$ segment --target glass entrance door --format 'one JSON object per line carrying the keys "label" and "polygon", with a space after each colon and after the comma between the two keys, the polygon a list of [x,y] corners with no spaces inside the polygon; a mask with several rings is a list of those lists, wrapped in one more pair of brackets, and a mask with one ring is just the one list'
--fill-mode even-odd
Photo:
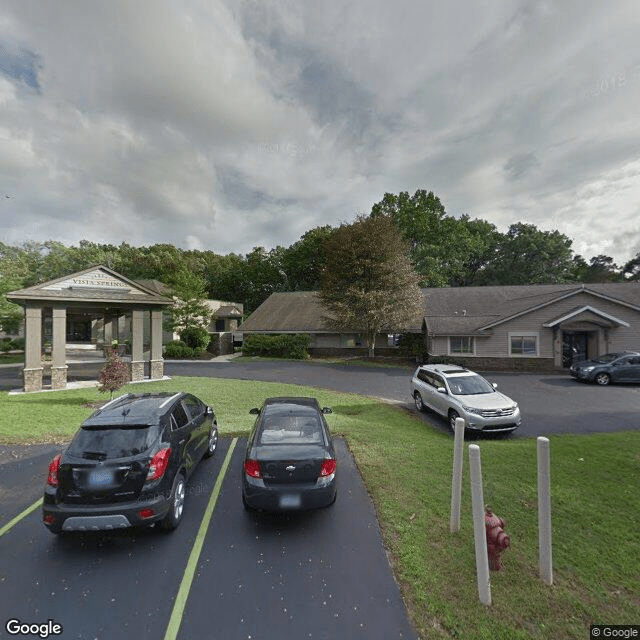
{"label": "glass entrance door", "polygon": [[588,359],[588,332],[570,331],[563,331],[563,353],[562,358],[563,366],[569,368],[573,362]]}

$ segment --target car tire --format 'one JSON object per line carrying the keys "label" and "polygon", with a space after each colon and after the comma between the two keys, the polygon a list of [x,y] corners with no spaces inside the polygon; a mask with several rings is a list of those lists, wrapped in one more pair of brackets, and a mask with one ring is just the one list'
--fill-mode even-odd
{"label": "car tire", "polygon": [[212,457],[215,453],[217,449],[218,437],[218,430],[216,426],[217,425],[213,425],[210,433],[206,451],[203,457],[208,458]]}
{"label": "car tire", "polygon": [[449,424],[450,431],[454,433],[455,433],[455,423],[456,419],[460,417],[457,411],[451,409],[448,414]]}
{"label": "car tire", "polygon": [[424,412],[426,411],[426,407],[422,400],[421,395],[418,391],[414,391],[414,400],[416,408],[419,412]]}
{"label": "car tire", "polygon": [[595,375],[594,380],[597,384],[601,386],[605,386],[609,384],[611,380],[610,376],[608,373],[604,372],[600,372]]}
{"label": "car tire", "polygon": [[183,473],[178,473],[175,478],[171,494],[170,508],[167,514],[160,524],[163,530],[168,531],[172,531],[176,529],[180,523],[183,515],[186,492],[186,483]]}

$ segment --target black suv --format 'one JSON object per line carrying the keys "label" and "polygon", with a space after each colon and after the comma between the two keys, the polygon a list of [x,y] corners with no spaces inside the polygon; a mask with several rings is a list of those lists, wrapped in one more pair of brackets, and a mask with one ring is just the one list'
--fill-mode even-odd
{"label": "black suv", "polygon": [[130,394],[116,398],[92,414],[83,424],[64,453],[56,456],[50,464],[43,505],[43,522],[52,532],[114,530],[131,526],[146,525],[158,522],[165,530],[176,529],[181,519],[184,507],[186,482],[202,457],[212,456],[216,450],[218,436],[217,423],[213,409],[191,394],[180,393]]}
{"label": "black suv", "polygon": [[570,375],[575,379],[581,381],[594,382],[600,385],[607,385],[612,382],[623,383],[640,382],[640,352],[620,352],[618,353],[609,353],[598,357],[592,360],[586,360],[575,363],[569,368]]}

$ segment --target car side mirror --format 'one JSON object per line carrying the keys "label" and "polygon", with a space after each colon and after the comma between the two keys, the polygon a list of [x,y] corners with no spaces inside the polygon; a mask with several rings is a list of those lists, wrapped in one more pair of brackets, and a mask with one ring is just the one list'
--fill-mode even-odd
{"label": "car side mirror", "polygon": [[206,408],[206,415],[209,416],[214,414],[212,407],[208,406]]}
{"label": "car side mirror", "polygon": [[325,414],[329,414],[333,413],[331,408],[329,407],[323,407],[322,409],[322,413]]}
{"label": "car side mirror", "polygon": [[253,408],[248,412],[252,415],[259,415],[260,411],[258,408]]}
{"label": "car side mirror", "polygon": [[438,387],[437,390],[437,392],[442,394],[447,395],[448,392],[447,392],[446,388],[442,387]]}
{"label": "car side mirror", "polygon": [[498,387],[497,383],[493,382],[492,384],[491,382],[491,386],[495,389],[499,388]]}

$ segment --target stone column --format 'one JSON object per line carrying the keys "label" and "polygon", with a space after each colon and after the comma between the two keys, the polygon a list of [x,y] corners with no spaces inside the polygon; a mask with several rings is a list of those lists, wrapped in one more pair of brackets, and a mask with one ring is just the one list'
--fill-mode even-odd
{"label": "stone column", "polygon": [[53,324],[52,345],[51,389],[65,389],[67,385],[66,343],[66,307],[62,306],[54,306],[52,310]]}
{"label": "stone column", "polygon": [[151,311],[151,342],[150,365],[150,379],[163,379],[162,337],[162,322],[163,314],[162,309],[155,309]]}
{"label": "stone column", "polygon": [[131,376],[131,381],[140,381],[144,379],[144,364],[143,343],[144,323],[143,310],[137,309],[132,310],[132,321],[131,325],[132,331],[131,341],[132,345]]}
{"label": "stone column", "polygon": [[105,349],[112,347],[113,340],[118,340],[119,336],[118,321],[118,317],[105,317],[104,322],[104,345]]}
{"label": "stone column", "polygon": [[42,307],[26,305],[25,308],[25,365],[23,371],[24,387],[24,391],[29,392],[42,390],[42,378],[43,370],[41,357],[42,339]]}

